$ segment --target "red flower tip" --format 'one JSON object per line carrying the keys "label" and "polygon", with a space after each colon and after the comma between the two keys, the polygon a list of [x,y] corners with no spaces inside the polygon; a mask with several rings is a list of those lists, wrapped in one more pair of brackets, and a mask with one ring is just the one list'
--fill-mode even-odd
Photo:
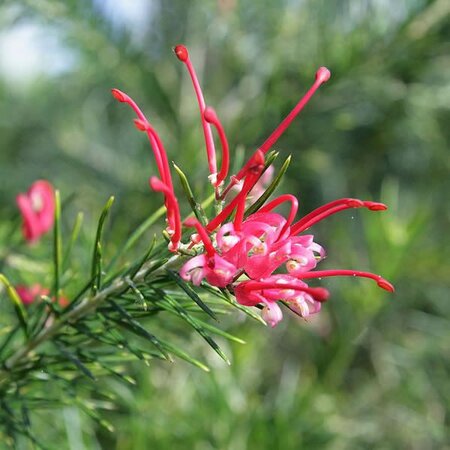
{"label": "red flower tip", "polygon": [[177,57],[180,61],[185,62],[188,60],[189,56],[189,54],[187,48],[183,45],[178,45],[174,48],[174,52]]}
{"label": "red flower tip", "polygon": [[330,79],[331,75],[331,72],[325,67],[321,67],[317,70],[316,74],[316,78],[315,76],[316,81],[320,83],[321,84],[326,82]]}
{"label": "red flower tip", "polygon": [[325,288],[317,287],[319,288],[310,288],[310,293],[316,301],[321,302],[325,302],[329,297],[329,291]]}
{"label": "red flower tip", "polygon": [[365,201],[364,204],[365,207],[372,211],[380,211],[387,210],[387,206],[385,204],[377,202]]}
{"label": "red flower tip", "polygon": [[215,111],[212,107],[207,106],[204,111],[203,114],[204,118],[208,123],[212,123],[216,121],[217,121],[217,115]]}
{"label": "red flower tip", "polygon": [[185,226],[190,227],[195,227],[198,221],[193,217],[189,217],[183,222]]}
{"label": "red flower tip", "polygon": [[127,95],[118,89],[114,88],[110,90],[111,91],[114,98],[120,102],[126,102],[127,100]]}
{"label": "red flower tip", "polygon": [[146,122],[140,119],[134,119],[134,123],[136,128],[140,131],[147,131],[149,126],[150,125]]}
{"label": "red flower tip", "polygon": [[152,190],[157,191],[163,191],[165,187],[164,183],[155,176],[152,176],[149,180],[149,184]]}
{"label": "red flower tip", "polygon": [[391,283],[384,279],[380,277],[381,278],[377,281],[377,285],[381,288],[389,292],[395,292],[395,288],[394,287]]}

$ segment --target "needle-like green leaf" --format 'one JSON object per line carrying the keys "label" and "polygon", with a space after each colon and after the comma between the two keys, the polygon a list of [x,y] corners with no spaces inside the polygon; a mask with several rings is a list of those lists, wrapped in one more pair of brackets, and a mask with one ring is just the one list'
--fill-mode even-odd
{"label": "needle-like green leaf", "polygon": [[208,223],[208,219],[200,203],[198,203],[194,197],[193,193],[187,178],[183,171],[174,163],[172,163],[175,170],[179,176],[180,182],[185,194],[191,208],[193,212],[197,218],[204,226]]}
{"label": "needle-like green leaf", "polygon": [[164,348],[157,337],[151,333],[146,329],[136,320],[121,306],[112,300],[109,300],[108,303],[110,303],[113,307],[130,325],[135,332],[139,335],[147,339],[163,354],[166,359],[171,360],[170,356]]}
{"label": "needle-like green leaf", "polygon": [[62,247],[61,224],[61,205],[60,194],[57,189],[55,192],[55,219],[54,223],[53,244],[53,252],[54,274],[54,292],[55,300],[57,303],[59,299],[60,289],[61,268],[62,258]]}
{"label": "needle-like green leaf", "polygon": [[211,337],[201,325],[180,305],[176,299],[166,293],[164,297],[174,309],[180,317],[184,319],[187,323],[193,327],[197,333],[201,335],[203,339],[207,341],[207,342],[213,349],[227,364],[231,364],[230,360],[215,341]]}
{"label": "needle-like green leaf", "polygon": [[57,341],[54,341],[54,342],[56,346],[63,356],[69,360],[71,362],[85,375],[95,381],[96,379],[92,372],[86,367],[74,353],[70,351]]}
{"label": "needle-like green leaf", "polygon": [[134,246],[145,232],[160,218],[164,215],[165,211],[165,206],[161,206],[150,216],[132,233],[123,246],[117,252],[113,257],[107,267],[107,272],[115,265],[119,258],[123,255]]}
{"label": "needle-like green leaf", "polygon": [[218,322],[217,316],[215,314],[201,299],[191,286],[187,283],[174,271],[168,270],[167,273],[172,280],[194,301],[197,305],[211,317]]}
{"label": "needle-like green leaf", "polygon": [[150,258],[150,256],[152,253],[156,243],[156,235],[154,235],[151,243],[148,249],[145,253],[143,257],[141,259],[136,265],[131,267],[128,272],[129,279],[133,279],[138,272],[146,261]]}
{"label": "needle-like green leaf", "polygon": [[17,292],[14,287],[9,281],[6,276],[0,273],[0,282],[5,286],[6,292],[14,307],[17,317],[26,337],[28,337],[29,333],[28,327],[28,323],[27,319],[28,319],[26,310]]}
{"label": "needle-like green leaf", "polygon": [[63,268],[66,267],[72,251],[75,243],[79,235],[84,217],[83,213],[79,212],[75,220],[74,226],[73,226],[68,245],[64,254],[62,266]]}
{"label": "needle-like green leaf", "polygon": [[282,179],[290,164],[291,156],[288,157],[283,164],[278,173],[264,192],[246,211],[244,216],[247,217],[252,214],[258,211],[268,199],[276,189],[282,180]]}
{"label": "needle-like green leaf", "polygon": [[106,429],[110,432],[114,432],[114,428],[112,424],[104,419],[95,411],[93,406],[92,406],[87,403],[83,399],[75,398],[74,400],[78,407],[82,410],[102,427]]}
{"label": "needle-like green leaf", "polygon": [[112,195],[108,200],[103,209],[99,219],[94,245],[93,258],[92,256],[91,278],[95,280],[91,288],[91,294],[95,295],[101,286],[102,266],[102,253],[101,242],[103,229],[106,218],[111,207],[114,201],[114,197]]}
{"label": "needle-like green leaf", "polygon": [[235,342],[241,344],[245,344],[246,342],[238,337],[230,334],[215,326],[201,320],[197,318],[196,320],[198,324],[202,326],[205,329],[215,334],[223,337],[227,339]]}
{"label": "needle-like green leaf", "polygon": [[206,365],[198,360],[192,357],[178,347],[173,345],[166,341],[162,340],[161,341],[167,350],[174,355],[184,360],[205,371],[206,372],[210,372],[210,368]]}

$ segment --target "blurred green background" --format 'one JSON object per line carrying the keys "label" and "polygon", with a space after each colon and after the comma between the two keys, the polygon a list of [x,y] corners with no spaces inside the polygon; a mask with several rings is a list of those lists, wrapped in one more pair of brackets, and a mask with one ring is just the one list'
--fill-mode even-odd
{"label": "blurred green background", "polygon": [[[0,221],[7,224],[16,213],[14,197],[38,178],[48,178],[67,196],[75,194],[66,216],[69,224],[78,209],[87,215],[86,240],[91,239],[96,217],[109,194],[117,197],[108,239],[112,248],[161,204],[161,196],[150,193],[146,179],[156,171],[145,137],[133,128],[131,111],[113,100],[108,89],[115,86],[134,96],[159,131],[171,158],[187,172],[197,193],[205,197],[207,169],[197,106],[189,79],[170,49],[177,43],[186,43],[201,79],[207,102],[215,107],[227,131],[232,152],[251,151],[264,140],[310,85],[319,66],[329,66],[332,76],[277,145],[282,157],[294,156],[281,191],[299,194],[302,213],[336,198],[350,196],[385,202],[391,208],[385,213],[353,211],[334,217],[314,229],[316,240],[326,247],[329,256],[321,268],[356,268],[377,272],[394,282],[397,290],[393,297],[365,281],[338,279],[322,281],[333,295],[319,316],[305,323],[290,316],[273,331],[237,315],[222,325],[247,341],[245,345],[222,343],[234,363],[228,368],[201,339],[182,329],[178,338],[189,351],[213,366],[209,375],[183,362],[130,366],[139,383],[133,390],[111,380],[120,402],[104,414],[116,430],[110,434],[73,407],[40,413],[36,419],[40,438],[52,448],[83,449],[365,449],[450,449],[448,426],[450,392],[449,371],[449,204],[450,4],[445,0],[337,0],[274,0],[257,2],[249,0],[65,0],[2,1],[0,5]],[[34,249],[14,260],[29,281],[40,276],[36,266],[21,268],[21,260],[40,250]],[[88,254],[80,249],[80,266]]]}

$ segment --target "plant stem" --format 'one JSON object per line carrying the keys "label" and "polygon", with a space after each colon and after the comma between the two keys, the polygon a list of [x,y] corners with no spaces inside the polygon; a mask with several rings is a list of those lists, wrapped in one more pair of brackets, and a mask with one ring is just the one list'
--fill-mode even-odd
{"label": "plant stem", "polygon": [[[129,283],[124,276],[114,281],[108,286],[93,296],[86,296],[81,300],[80,304],[66,314],[62,316],[50,326],[44,329],[35,337],[18,350],[3,363],[6,370],[0,378],[0,387],[9,377],[7,372],[13,371],[16,366],[36,348],[56,335],[67,323],[76,322],[79,318],[84,316],[94,310],[108,297],[129,288]],[[133,278],[133,283],[138,283],[142,281],[153,266],[152,262],[147,262]],[[180,257],[179,255],[174,255],[163,265],[154,271],[154,275],[164,270],[169,266],[176,262]]]}

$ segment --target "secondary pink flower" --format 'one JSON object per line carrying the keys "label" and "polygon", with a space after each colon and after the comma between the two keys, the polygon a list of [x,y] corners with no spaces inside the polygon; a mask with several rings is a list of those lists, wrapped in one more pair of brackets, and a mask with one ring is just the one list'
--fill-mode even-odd
{"label": "secondary pink flower", "polygon": [[45,288],[38,284],[35,284],[29,287],[24,285],[19,285],[15,288],[20,298],[25,305],[30,305],[41,296],[49,294],[49,290]]}
{"label": "secondary pink flower", "polygon": [[40,237],[52,228],[54,221],[55,207],[54,190],[52,185],[47,180],[38,180],[32,184],[27,193],[20,194],[15,198],[23,219],[23,225],[22,229],[24,237],[30,243],[37,241]]}
{"label": "secondary pink flower", "polygon": [[[21,285],[17,285],[15,288],[20,298],[25,305],[29,305],[40,299],[41,296],[49,296],[50,290],[41,286],[41,285],[36,283],[30,286]],[[69,305],[69,300],[63,296],[59,296],[58,303],[61,307],[65,307]],[[56,300],[52,296],[52,301]]]}

